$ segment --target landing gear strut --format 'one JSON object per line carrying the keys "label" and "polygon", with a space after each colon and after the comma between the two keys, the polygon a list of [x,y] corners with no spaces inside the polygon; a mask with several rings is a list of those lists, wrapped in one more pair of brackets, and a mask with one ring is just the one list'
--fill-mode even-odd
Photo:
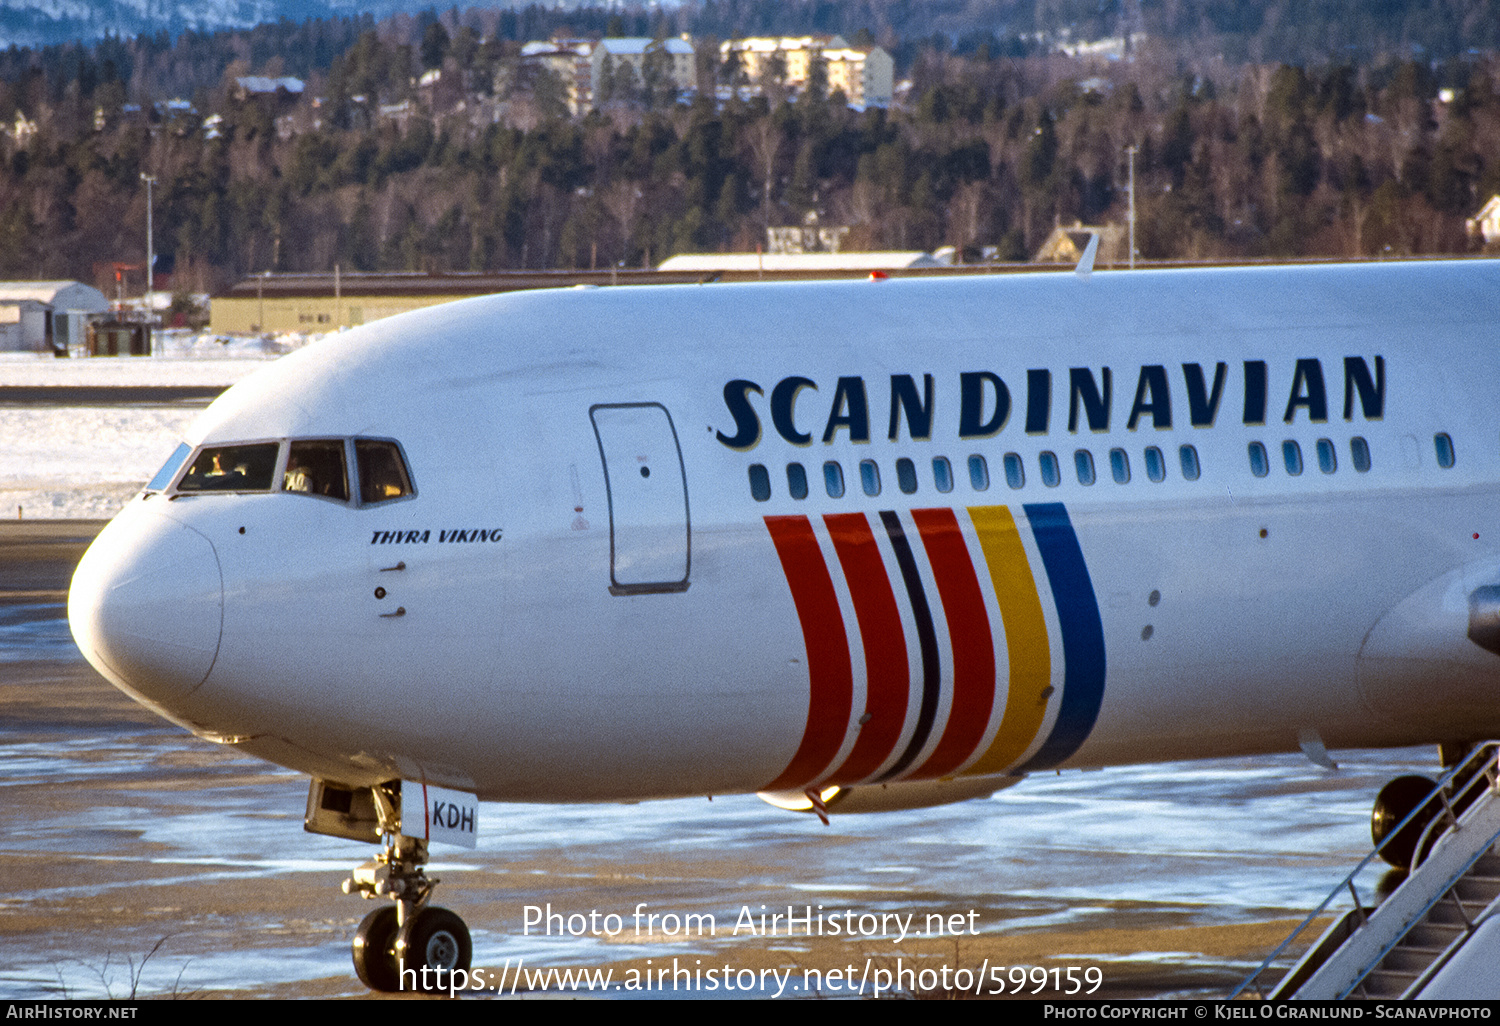
{"label": "landing gear strut", "polygon": [[426,877],[427,841],[387,833],[384,851],[375,859],[358,867],[342,886],[345,893],[359,893],[368,898],[390,897],[396,904],[374,910],[361,922],[352,946],[353,963],[360,980],[373,990],[389,993],[400,990],[449,991],[452,972],[469,970],[472,954],[470,934],[461,917],[446,909],[428,905],[437,880]]}

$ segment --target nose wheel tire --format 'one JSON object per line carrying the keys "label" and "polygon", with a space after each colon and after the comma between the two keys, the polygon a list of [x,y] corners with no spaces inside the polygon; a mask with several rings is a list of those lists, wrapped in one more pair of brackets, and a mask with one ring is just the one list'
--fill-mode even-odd
{"label": "nose wheel tire", "polygon": [[352,951],[354,965],[359,979],[369,988],[378,992],[396,992],[399,988],[399,976],[395,951],[398,931],[397,912],[395,906],[384,906],[368,914],[360,924],[353,942]]}
{"label": "nose wheel tire", "polygon": [[399,930],[394,941],[394,964],[407,972],[416,971],[416,984],[422,990],[450,990],[450,974],[457,971],[467,972],[471,965],[472,949],[470,934],[464,922],[458,915],[444,908],[428,907],[422,909]]}

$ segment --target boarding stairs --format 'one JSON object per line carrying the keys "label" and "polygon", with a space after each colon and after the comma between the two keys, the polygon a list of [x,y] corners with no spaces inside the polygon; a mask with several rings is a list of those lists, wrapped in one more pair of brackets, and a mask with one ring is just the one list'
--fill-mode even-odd
{"label": "boarding stairs", "polygon": [[[1491,742],[1477,747],[1439,781],[1435,790],[1372,851],[1230,997],[1306,1000],[1500,997],[1500,826],[1500,744]],[[1355,881],[1410,822],[1417,821],[1435,800],[1441,807],[1420,835],[1411,870],[1397,888],[1374,907],[1361,900]],[[1337,918],[1269,991],[1263,985],[1312,924],[1325,918],[1347,894],[1354,906]]]}

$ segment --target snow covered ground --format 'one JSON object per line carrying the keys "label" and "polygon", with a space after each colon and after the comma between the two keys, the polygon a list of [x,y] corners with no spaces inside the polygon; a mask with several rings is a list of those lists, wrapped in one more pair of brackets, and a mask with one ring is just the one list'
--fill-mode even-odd
{"label": "snow covered ground", "polygon": [[[187,405],[121,406],[16,405],[0,405],[0,517],[36,519],[111,518],[163,464],[203,407]],[[157,337],[165,350],[164,356],[66,359],[28,354],[0,354],[0,386],[230,386],[287,351],[315,341],[316,337],[223,340],[207,335],[166,332]]]}
{"label": "snow covered ground", "polygon": [[19,406],[0,408],[0,517],[45,519],[113,517],[166,460],[202,407],[73,407]]}
{"label": "snow covered ground", "polygon": [[0,386],[74,386],[231,385],[270,360],[317,341],[322,335],[289,334],[280,336],[232,337],[182,331],[163,331],[156,334],[157,357],[100,357],[59,359],[49,355],[26,353],[0,353]]}

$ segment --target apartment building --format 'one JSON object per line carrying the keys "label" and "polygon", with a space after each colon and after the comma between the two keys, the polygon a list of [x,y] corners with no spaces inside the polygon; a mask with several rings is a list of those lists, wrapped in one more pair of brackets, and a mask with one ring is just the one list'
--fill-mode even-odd
{"label": "apartment building", "polygon": [[662,65],[677,91],[696,89],[695,50],[687,38],[670,38],[659,41],[644,37],[603,38],[594,46],[591,56],[591,89],[593,106],[598,106],[608,91],[605,74],[618,75],[622,66],[628,66],[637,89],[646,83],[647,61],[655,54],[665,58]]}
{"label": "apartment building", "polygon": [[727,41],[720,45],[721,61],[735,60],[738,64],[737,81],[730,84],[758,94],[775,80],[795,94],[807,88],[815,61],[822,60],[829,93],[841,90],[852,106],[887,106],[891,103],[894,86],[894,63],[890,55],[880,47],[852,47],[841,36],[755,37]]}

